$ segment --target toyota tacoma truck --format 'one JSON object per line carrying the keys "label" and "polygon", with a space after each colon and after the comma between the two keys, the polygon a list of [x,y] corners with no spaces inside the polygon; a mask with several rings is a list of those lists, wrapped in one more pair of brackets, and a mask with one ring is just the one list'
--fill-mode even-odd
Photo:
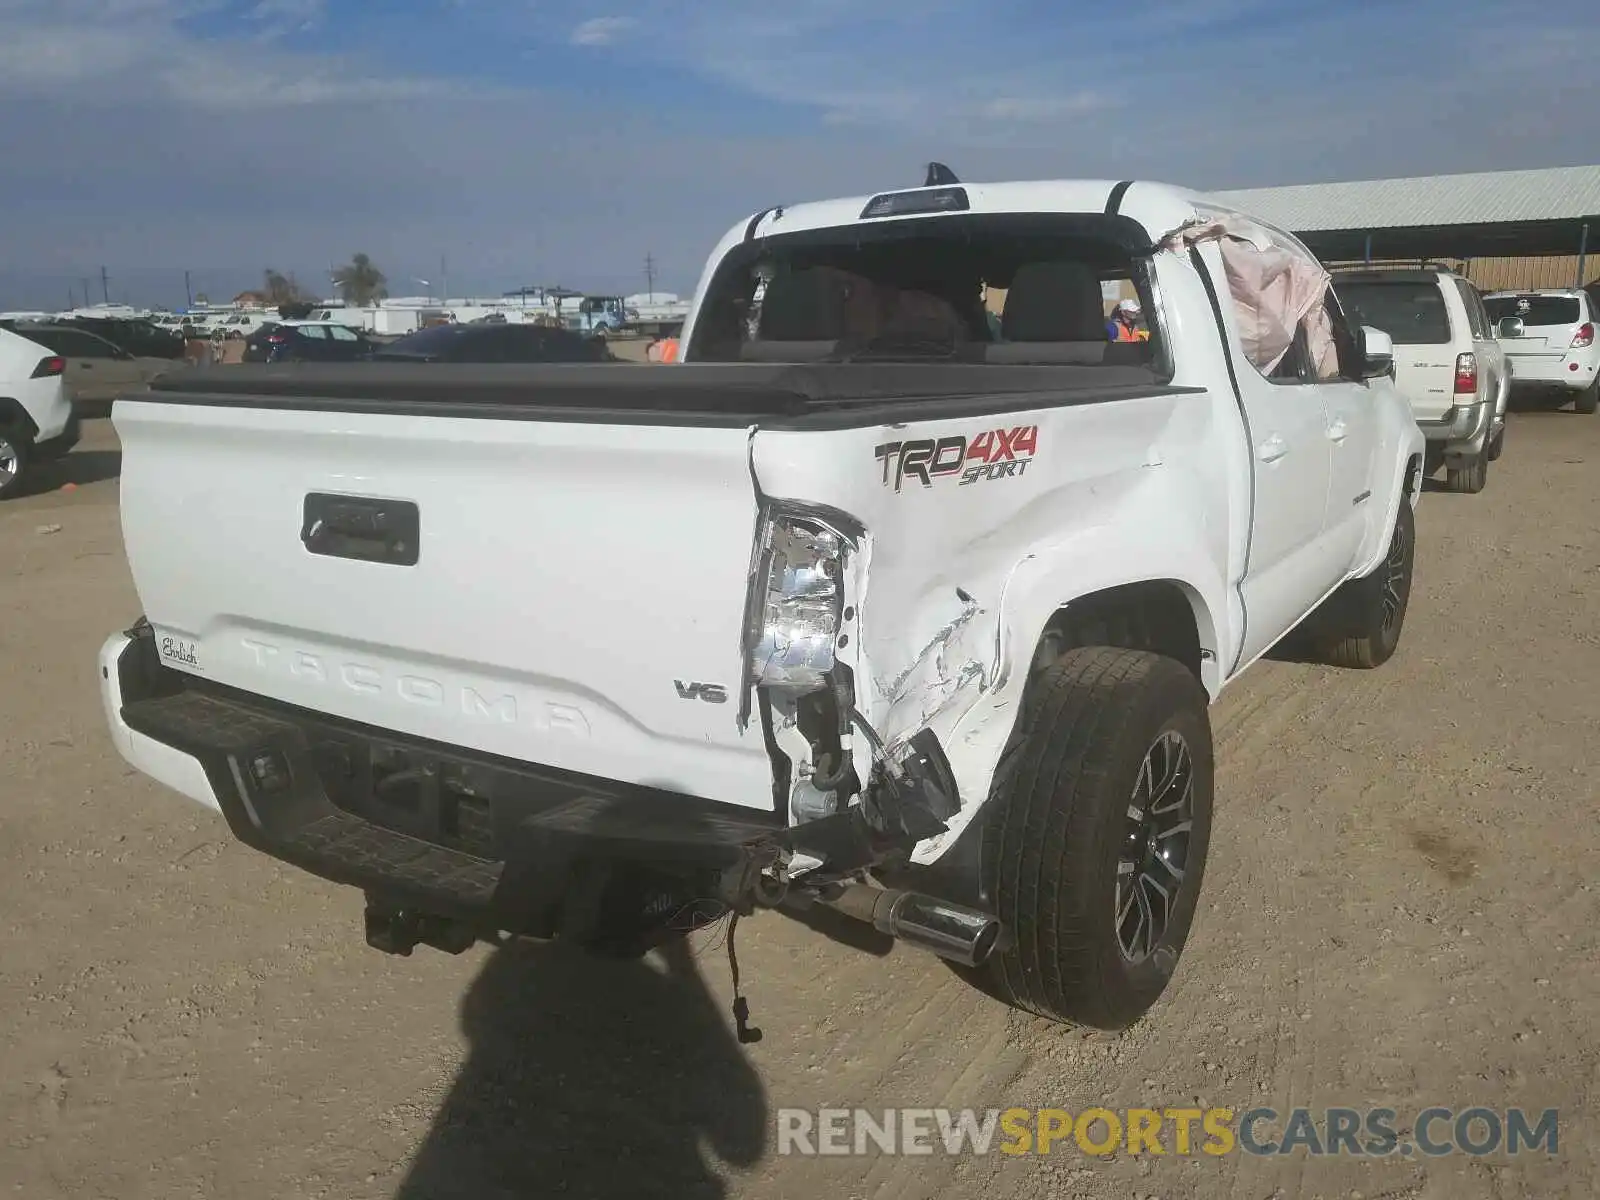
{"label": "toyota tacoma truck", "polygon": [[[949,959],[976,984],[1045,1017],[1113,1030],[1135,1022],[1167,987],[1195,915],[1213,817],[1214,765],[1208,706],[1249,664],[1289,635],[1331,663],[1371,669],[1394,653],[1409,601],[1423,437],[1393,383],[1388,338],[1350,324],[1322,265],[1292,236],[1191,192],[1160,184],[1082,181],[963,184],[947,171],[926,187],[769,209],[737,223],[710,255],[675,365],[268,365],[169,377],[118,404],[123,535],[144,616],[106,641],[98,661],[115,745],[135,768],[216,811],[249,847],[364,892],[366,939],[391,953],[513,936],[569,939],[598,953],[636,955],[718,918],[783,907],[813,926],[853,919]],[[1109,342],[1105,297],[1137,294],[1149,338]]]}

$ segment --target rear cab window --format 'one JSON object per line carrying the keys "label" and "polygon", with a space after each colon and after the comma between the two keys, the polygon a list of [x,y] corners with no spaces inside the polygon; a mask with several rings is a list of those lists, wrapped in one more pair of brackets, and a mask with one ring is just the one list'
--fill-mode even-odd
{"label": "rear cab window", "polygon": [[[707,291],[685,358],[703,362],[761,361],[775,363],[898,362],[1059,366],[1115,375],[1128,382],[1169,382],[1172,373],[1149,282],[1149,235],[1128,218],[1095,214],[963,214],[877,220],[769,237],[734,248],[720,263]],[[1109,323],[1115,301],[1124,297],[1138,301],[1140,313],[1127,339],[1114,334]]]}

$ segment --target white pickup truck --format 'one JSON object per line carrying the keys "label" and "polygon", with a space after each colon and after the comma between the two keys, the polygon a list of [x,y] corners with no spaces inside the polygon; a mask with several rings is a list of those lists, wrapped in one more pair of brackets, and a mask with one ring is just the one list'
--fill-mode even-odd
{"label": "white pickup truck", "polygon": [[[124,540],[145,616],[100,652],[106,715],[118,749],[137,769],[219,812],[249,846],[367,893],[367,940],[384,950],[461,949],[485,933],[571,938],[599,952],[635,954],[730,912],[821,904],[942,955],[1016,1005],[1049,1017],[1115,1030],[1137,1020],[1166,988],[1194,916],[1212,819],[1213,753],[1207,707],[1229,681],[1290,632],[1337,664],[1372,668],[1394,652],[1408,603],[1423,436],[1393,384],[1385,335],[1348,327],[1321,265],[1290,236],[1169,185],[1086,181],[959,184],[772,209],[738,223],[710,255],[676,366],[252,366],[172,377],[118,405]],[[1146,329],[1109,341],[1104,302],[1117,286],[1139,294]]]}

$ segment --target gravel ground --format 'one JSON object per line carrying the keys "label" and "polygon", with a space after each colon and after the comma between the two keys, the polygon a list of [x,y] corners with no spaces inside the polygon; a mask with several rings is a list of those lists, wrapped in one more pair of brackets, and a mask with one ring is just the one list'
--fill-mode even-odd
{"label": "gravel ground", "polygon": [[[1590,1197],[1600,1193],[1592,1114],[1600,1079],[1595,713],[1600,619],[1600,419],[1533,410],[1513,414],[1506,452],[1481,496],[1425,495],[1419,514],[1418,580],[1400,653],[1384,670],[1361,674],[1274,660],[1257,665],[1217,706],[1219,807],[1200,918],[1171,992],[1143,1023],[1120,1038],[1070,1031],[1006,1011],[915,951],[848,948],[772,914],[740,926],[740,962],[762,1042],[741,1048],[730,1034],[728,965],[718,936],[708,932],[672,959],[600,965],[542,945],[389,959],[362,945],[359,898],[238,847],[217,818],[129,772],[104,737],[92,662],[97,645],[139,611],[119,546],[115,435],[100,421],[41,492],[0,505],[0,912],[0,1190],[27,1197],[339,1197],[968,1197]],[[1087,1156],[1070,1141],[1048,1156],[787,1157],[776,1154],[775,1109],[824,1106],[1191,1106],[1389,1106],[1406,1118],[1431,1105],[1561,1110],[1559,1153],[1511,1157]]]}

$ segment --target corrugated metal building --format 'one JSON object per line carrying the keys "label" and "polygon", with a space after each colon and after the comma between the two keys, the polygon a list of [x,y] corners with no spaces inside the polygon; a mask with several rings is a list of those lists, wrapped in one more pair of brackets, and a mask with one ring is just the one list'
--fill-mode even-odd
{"label": "corrugated metal building", "polygon": [[1600,266],[1600,165],[1279,187],[1218,193],[1219,198],[1294,232],[1328,264],[1414,265],[1420,261],[1446,262],[1484,288],[1571,287],[1595,278]]}

